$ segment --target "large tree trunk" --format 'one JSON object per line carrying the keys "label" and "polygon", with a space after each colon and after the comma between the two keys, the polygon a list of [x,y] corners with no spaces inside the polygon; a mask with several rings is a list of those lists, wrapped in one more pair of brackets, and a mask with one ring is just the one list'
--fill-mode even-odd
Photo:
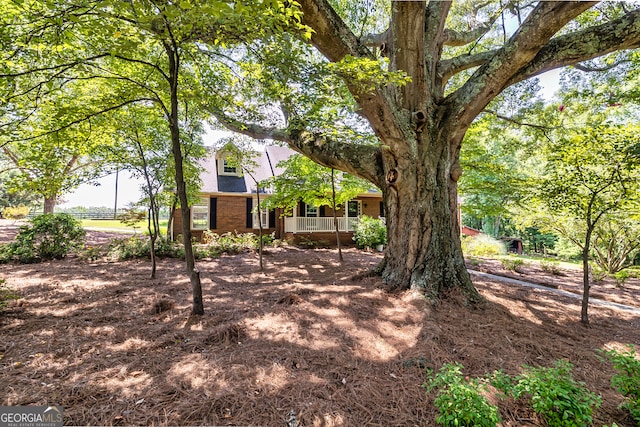
{"label": "large tree trunk", "polygon": [[44,200],[44,209],[43,213],[47,214],[51,214],[54,213],[54,209],[56,204],[56,198],[55,196],[53,197],[45,197]]}
{"label": "large tree trunk", "polygon": [[[382,276],[388,287],[394,289],[417,289],[433,297],[439,297],[449,290],[460,288],[470,302],[480,302],[482,298],[473,285],[465,267],[461,246],[457,209],[457,176],[453,165],[457,164],[457,154],[449,152],[450,143],[446,135],[428,142],[424,141],[418,146],[428,147],[429,153],[418,150],[417,158],[398,158],[397,166],[387,171],[384,199],[387,211],[387,230],[388,246],[383,263]],[[429,138],[428,134],[421,138]]]}
{"label": "large tree trunk", "polygon": [[460,288],[470,302],[478,302],[483,300],[472,283],[466,270],[462,253],[457,216],[457,181],[461,173],[459,162],[460,138],[450,130],[458,124],[447,120],[447,109],[433,102],[443,94],[438,77],[431,72],[435,67],[435,57],[442,47],[438,38],[429,39],[425,37],[424,28],[429,27],[438,33],[444,25],[444,18],[449,5],[435,5],[443,9],[425,14],[425,5],[420,2],[392,2],[391,68],[406,71],[412,81],[396,90],[396,111],[391,115],[402,138],[396,135],[389,137],[379,131],[379,138],[392,149],[382,154],[384,173],[384,199],[387,210],[387,229],[388,247],[385,256],[382,278],[389,287],[418,289],[433,297],[440,297],[448,290]]}

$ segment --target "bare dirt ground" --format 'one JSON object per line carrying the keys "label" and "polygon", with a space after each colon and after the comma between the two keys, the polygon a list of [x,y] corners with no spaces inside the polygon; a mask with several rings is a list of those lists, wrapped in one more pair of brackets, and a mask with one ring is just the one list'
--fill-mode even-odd
{"label": "bare dirt ground", "polygon": [[[609,363],[598,359],[598,350],[640,342],[640,316],[608,308],[591,306],[591,328],[579,323],[579,302],[543,291],[477,278],[475,284],[488,302],[480,307],[464,307],[455,296],[434,306],[412,293],[389,294],[380,289],[378,278],[355,280],[351,277],[375,265],[382,255],[347,249],[344,264],[339,264],[334,250],[304,250],[290,247],[269,250],[265,257],[266,271],[259,273],[257,254],[247,253],[200,262],[206,315],[190,317],[190,287],[180,260],[161,260],[156,280],[150,280],[148,261],[90,262],[74,258],[41,264],[0,266],[0,276],[23,297],[0,315],[0,405],[63,405],[67,425],[245,425],[286,426],[293,415],[300,426],[433,426],[437,413],[423,387],[426,367],[437,369],[447,362],[461,362],[469,376],[480,376],[498,369],[516,375],[523,364],[549,366],[562,357],[574,363],[574,376],[604,398],[595,418],[595,427],[616,422],[620,427],[637,425],[619,406],[623,398],[608,385],[614,372]],[[545,426],[522,402],[504,401],[499,403],[504,426]],[[640,307],[638,281],[630,281],[623,289],[602,286],[601,295]],[[566,271],[566,276],[551,277],[560,288],[572,288],[577,272]],[[108,238],[108,234],[89,232],[95,244]],[[525,279],[535,276],[539,282],[544,275],[531,271]],[[12,236],[0,229],[0,242]]]}

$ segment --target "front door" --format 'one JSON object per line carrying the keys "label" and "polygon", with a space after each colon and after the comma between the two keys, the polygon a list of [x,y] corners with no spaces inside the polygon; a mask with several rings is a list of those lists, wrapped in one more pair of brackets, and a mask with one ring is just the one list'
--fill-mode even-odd
{"label": "front door", "polygon": [[354,224],[355,220],[361,216],[362,209],[361,206],[361,201],[357,200],[352,200],[347,202],[347,208],[345,213],[347,217],[347,230],[350,231],[354,230]]}
{"label": "front door", "polygon": [[361,201],[357,200],[347,201],[347,216],[350,218],[358,218],[361,214]]}

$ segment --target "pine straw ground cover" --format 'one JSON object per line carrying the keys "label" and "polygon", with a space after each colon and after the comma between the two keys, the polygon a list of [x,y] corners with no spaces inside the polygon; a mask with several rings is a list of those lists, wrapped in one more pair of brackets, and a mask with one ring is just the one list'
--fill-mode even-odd
{"label": "pine straw ground cover", "polygon": [[[590,329],[579,324],[579,302],[549,293],[483,279],[474,281],[488,302],[480,308],[463,307],[454,297],[433,307],[412,293],[389,294],[380,289],[378,279],[352,280],[352,276],[378,263],[381,255],[348,249],[341,266],[334,250],[269,249],[264,273],[259,273],[257,254],[249,253],[200,262],[206,315],[196,318],[190,317],[190,288],[180,260],[161,260],[156,280],[149,280],[149,263],[142,261],[114,263],[73,259],[33,265],[4,265],[0,274],[23,298],[0,315],[0,405],[63,405],[68,425],[245,425],[284,426],[295,417],[299,426],[434,426],[436,414],[432,396],[424,394],[425,368],[439,369],[446,362],[460,361],[469,376],[480,376],[498,369],[517,375],[522,365],[551,366],[555,360],[565,358],[575,365],[574,376],[604,398],[595,418],[597,427],[615,422],[622,427],[636,424],[618,408],[623,398],[608,385],[614,372],[609,363],[598,359],[596,350],[640,342],[640,316],[592,305]],[[498,402],[505,426],[541,426],[545,425],[521,402]],[[639,304],[637,297],[626,303]]]}

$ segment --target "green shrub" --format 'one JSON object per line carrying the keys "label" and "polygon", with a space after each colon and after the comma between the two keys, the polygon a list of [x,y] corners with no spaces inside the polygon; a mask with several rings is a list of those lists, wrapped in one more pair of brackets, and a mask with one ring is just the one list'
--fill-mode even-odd
{"label": "green shrub", "polygon": [[14,242],[4,246],[0,258],[4,261],[17,260],[24,263],[29,263],[55,259],[63,259],[69,252],[83,247],[85,233],[80,222],[67,214],[62,213],[58,214],[45,214],[37,216],[31,219],[28,225],[21,226]]}
{"label": "green shrub", "polygon": [[621,407],[629,410],[632,416],[640,426],[640,361],[632,345],[630,350],[625,352],[619,352],[616,350],[612,350],[605,352],[606,356],[613,364],[617,372],[611,379],[612,386],[625,397],[625,402],[622,403]]}
{"label": "green shrub", "polygon": [[[213,233],[203,234],[204,240],[209,243],[193,244],[194,258],[199,259],[210,257],[218,257],[221,253],[237,254],[247,250],[255,250],[258,245],[258,239],[256,235],[252,233],[227,233],[220,235]],[[148,238],[144,239],[136,236],[132,236],[128,238],[111,240],[106,251],[108,257],[112,259],[123,260],[142,258],[150,258],[150,243]],[[183,244],[159,237],[155,244],[155,252],[157,257],[184,258],[185,254]]]}
{"label": "green shrub", "polygon": [[9,206],[5,207],[2,211],[2,217],[6,219],[13,220],[17,220],[26,218],[30,212],[30,208],[28,206],[20,205],[15,207]]}
{"label": "green shrub", "polygon": [[132,236],[127,238],[113,238],[109,243],[106,250],[106,256],[111,259],[122,261],[125,260],[143,258],[150,258],[149,240],[136,236]]}
{"label": "green shrub", "polygon": [[95,261],[100,258],[102,257],[103,253],[102,247],[98,246],[85,246],[84,250],[81,252],[79,254],[81,258],[86,260]]}
{"label": "green shrub", "polygon": [[208,229],[207,229],[203,231],[201,241],[202,244],[210,244],[214,242],[217,238],[218,234]]}
{"label": "green shrub", "polygon": [[457,363],[444,365],[436,375],[429,371],[427,381],[423,386],[427,389],[427,394],[436,389],[436,397],[434,403],[439,412],[435,422],[444,426],[456,426],[461,427],[468,426],[493,427],[502,421],[497,407],[489,402],[484,394],[487,389],[486,384],[477,379],[469,379],[464,377],[462,373],[462,365]]}
{"label": "green shrub", "polygon": [[633,275],[631,271],[627,269],[624,269],[613,274],[616,284],[617,287],[623,287],[625,283],[629,278],[633,277]]}
{"label": "green shrub", "polygon": [[183,245],[173,241],[167,238],[159,237],[155,243],[155,252],[157,257],[164,258],[184,258],[184,249]]}
{"label": "green shrub", "polygon": [[383,245],[387,243],[386,234],[386,226],[382,220],[374,218],[364,215],[355,223],[353,239],[355,242],[357,247],[361,249],[366,248],[374,248],[379,245]]}
{"label": "green shrub", "polygon": [[498,370],[489,375],[486,375],[485,378],[490,384],[498,390],[503,392],[503,397],[508,397],[513,395],[514,385],[514,379],[509,375],[505,373],[501,370]]}
{"label": "green shrub", "polygon": [[501,262],[502,266],[506,269],[510,271],[519,272],[521,272],[521,267],[525,265],[525,264],[524,260],[516,258],[509,258],[507,259],[502,259]]}
{"label": "green shrub", "polygon": [[15,294],[13,290],[6,286],[6,279],[0,279],[0,311],[1,313],[11,300],[19,299],[20,297],[16,294]]}
{"label": "green shrub", "polygon": [[518,398],[524,396],[529,396],[533,410],[542,416],[549,427],[582,427],[592,424],[594,411],[600,404],[601,398],[586,388],[584,383],[575,381],[572,375],[572,366],[568,361],[560,360],[555,362],[555,367],[547,368],[538,368],[525,366],[525,372],[518,377],[518,381],[514,388],[514,396]]}
{"label": "green shrub", "polygon": [[561,270],[559,266],[559,262],[555,261],[547,260],[543,260],[540,262],[540,266],[542,270],[553,275],[559,275],[561,274]]}
{"label": "green shrub", "polygon": [[607,271],[604,270],[599,267],[594,265],[590,265],[590,271],[591,279],[594,283],[598,283],[604,280],[608,275]]}
{"label": "green shrub", "polygon": [[484,256],[503,255],[507,253],[506,247],[504,243],[484,234],[480,234],[464,239],[462,242],[462,248],[465,255],[470,256]]}
{"label": "green shrub", "polygon": [[252,233],[224,233],[211,243],[214,250],[220,253],[237,254],[247,250],[255,250],[258,246],[258,237]]}

